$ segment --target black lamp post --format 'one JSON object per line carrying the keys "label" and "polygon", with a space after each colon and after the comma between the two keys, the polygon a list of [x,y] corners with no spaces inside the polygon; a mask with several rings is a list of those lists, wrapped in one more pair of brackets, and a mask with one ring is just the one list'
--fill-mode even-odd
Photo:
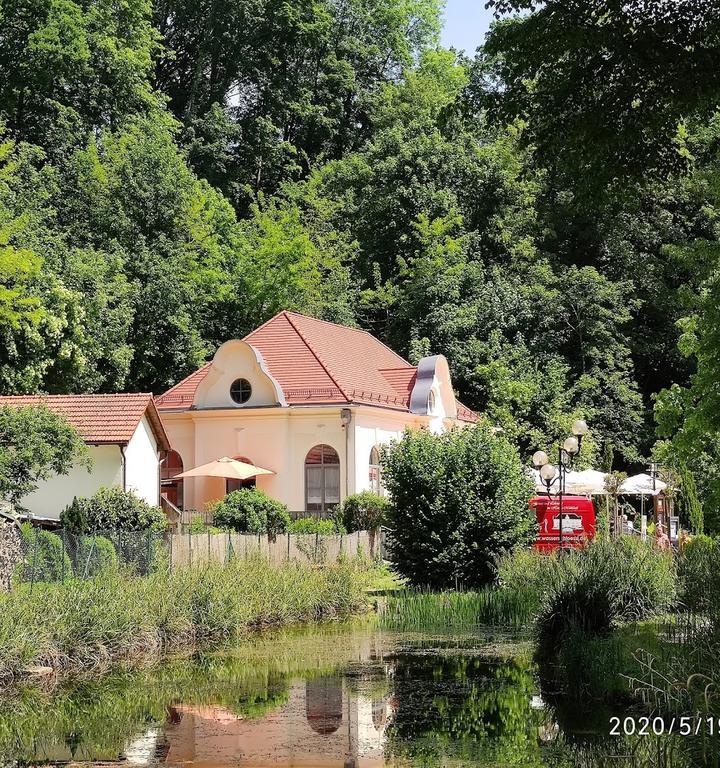
{"label": "black lamp post", "polygon": [[551,487],[557,484],[556,495],[558,499],[559,539],[559,549],[563,550],[563,497],[565,493],[566,475],[572,464],[573,459],[580,451],[583,437],[588,433],[588,426],[584,420],[576,420],[572,426],[572,434],[558,448],[558,462],[557,467],[550,463],[548,455],[543,451],[537,451],[532,458],[533,464],[539,471],[540,477],[547,490],[548,497],[551,497]]}

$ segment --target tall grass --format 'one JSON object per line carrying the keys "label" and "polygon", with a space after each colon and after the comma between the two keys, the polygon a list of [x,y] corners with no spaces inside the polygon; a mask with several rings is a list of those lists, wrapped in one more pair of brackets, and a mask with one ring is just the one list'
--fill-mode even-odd
{"label": "tall grass", "polygon": [[520,628],[528,625],[537,609],[537,599],[533,592],[516,590],[488,588],[480,591],[460,592],[436,592],[417,590],[409,590],[389,597],[380,604],[380,623],[384,628],[408,631],[470,627],[486,625]]}
{"label": "tall grass", "polygon": [[544,589],[536,627],[540,653],[554,654],[567,637],[576,633],[592,636],[603,636],[622,623],[636,621],[665,612],[673,605],[676,595],[676,576],[674,563],[671,554],[657,551],[648,543],[626,537],[613,542],[595,541],[585,550],[567,552],[553,561],[544,579]]}
{"label": "tall grass", "polygon": [[0,598],[0,684],[6,684],[32,667],[50,667],[58,671],[99,671],[116,662],[132,666],[199,643],[215,643],[234,639],[253,628],[346,616],[365,607],[363,575],[351,562],[322,570],[292,562],[276,568],[261,560],[233,560],[227,565],[211,565],[204,569],[183,569],[172,573],[158,572],[146,577],[133,576],[116,569],[106,571],[94,579],[55,584],[35,585],[32,592],[23,586]]}

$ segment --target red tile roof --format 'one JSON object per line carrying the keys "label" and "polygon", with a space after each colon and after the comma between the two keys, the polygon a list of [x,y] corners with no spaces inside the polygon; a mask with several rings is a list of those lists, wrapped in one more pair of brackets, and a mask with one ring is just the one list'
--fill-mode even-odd
{"label": "red tile roof", "polygon": [[66,395],[38,395],[0,396],[0,406],[24,407],[42,404],[54,412],[63,415],[82,437],[86,443],[95,444],[124,445],[128,444],[143,416],[147,416],[160,450],[169,450],[169,442],[155,405],[152,394],[142,393],[128,394]]}
{"label": "red tile roof", "polygon": [[[418,370],[366,331],[336,324],[292,312],[282,311],[243,339],[261,353],[269,371],[279,384],[289,405],[363,403],[377,405],[396,410],[408,411],[411,393]],[[160,411],[191,408],[197,387],[211,367],[208,363],[162,395],[156,401]],[[463,421],[476,421],[476,414],[463,406]]]}

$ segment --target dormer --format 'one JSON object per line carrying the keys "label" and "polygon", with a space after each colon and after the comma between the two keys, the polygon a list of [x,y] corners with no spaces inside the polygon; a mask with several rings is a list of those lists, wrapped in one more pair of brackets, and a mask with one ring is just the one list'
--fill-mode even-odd
{"label": "dormer", "polygon": [[269,371],[260,352],[249,343],[236,339],[224,343],[217,351],[207,373],[197,387],[192,407],[197,410],[210,409],[236,409],[273,406],[282,407],[287,405],[284,394],[279,384]]}
{"label": "dormer", "polygon": [[410,403],[410,412],[440,418],[457,418],[457,405],[454,394],[447,359],[442,355],[435,355],[420,359],[417,368],[417,378],[411,394]]}

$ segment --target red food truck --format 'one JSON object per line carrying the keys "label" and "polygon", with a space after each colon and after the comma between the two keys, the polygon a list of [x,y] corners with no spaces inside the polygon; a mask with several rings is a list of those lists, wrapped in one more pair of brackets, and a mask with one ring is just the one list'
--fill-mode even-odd
{"label": "red food truck", "polygon": [[[563,495],[562,504],[562,535],[563,547],[582,548],[595,536],[596,514],[592,500],[583,496],[575,496]],[[560,505],[557,497],[538,496],[530,500],[530,506],[535,512],[539,529],[537,539],[534,546],[537,551],[550,552],[560,548]]]}

